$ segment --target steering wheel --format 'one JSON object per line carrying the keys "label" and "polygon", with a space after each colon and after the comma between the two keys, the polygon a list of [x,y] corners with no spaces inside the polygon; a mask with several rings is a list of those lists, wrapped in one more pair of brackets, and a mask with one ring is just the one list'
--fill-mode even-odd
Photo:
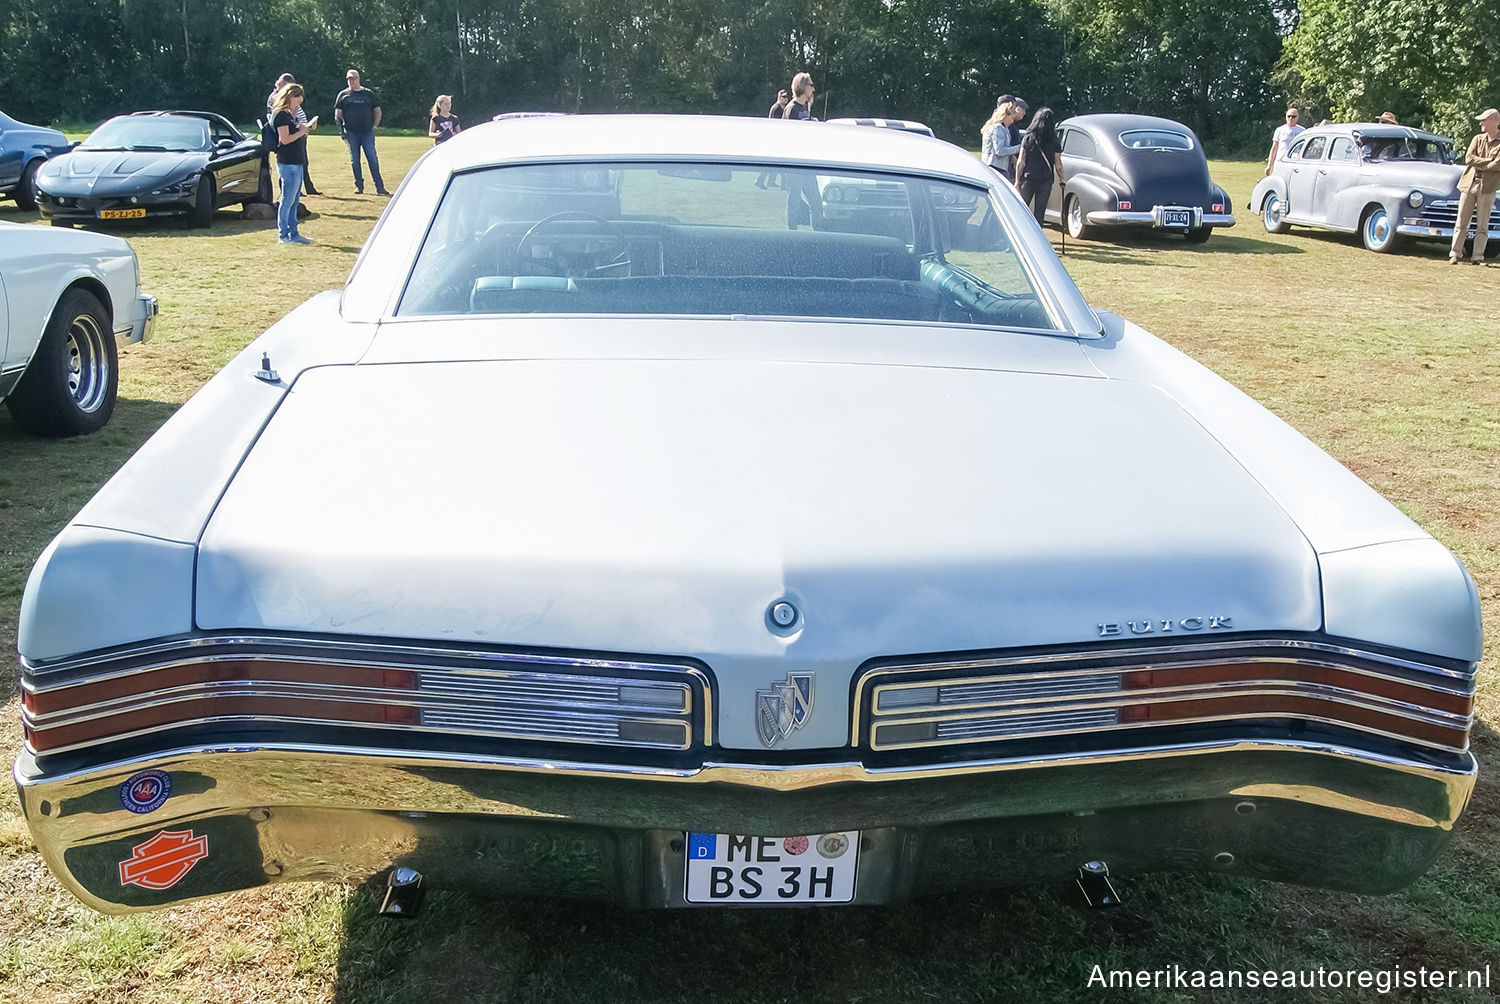
{"label": "steering wheel", "polygon": [[[602,217],[582,211],[562,211],[541,219],[523,234],[515,248],[517,274],[580,278],[607,276],[624,270],[623,275],[630,275],[631,260],[628,240],[618,228]],[[533,258],[532,251],[545,232],[569,221],[594,223],[598,229],[570,230],[565,241],[555,241],[549,246],[550,256],[542,259]],[[602,238],[602,246],[589,248],[590,238]],[[566,246],[576,242],[578,247]]]}

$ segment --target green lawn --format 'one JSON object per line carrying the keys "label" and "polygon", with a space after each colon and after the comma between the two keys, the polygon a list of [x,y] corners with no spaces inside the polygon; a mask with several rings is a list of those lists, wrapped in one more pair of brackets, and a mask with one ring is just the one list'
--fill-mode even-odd
{"label": "green lawn", "polygon": [[[598,1001],[918,1001],[1063,1000],[1368,1001],[1371,990],[1105,991],[1087,987],[1092,970],[1186,968],[1331,970],[1433,967],[1467,970],[1500,960],[1500,851],[1495,777],[1499,708],[1492,653],[1484,663],[1475,746],[1486,771],[1452,846],[1424,879],[1394,897],[1363,897],[1218,876],[1119,876],[1124,906],[1084,913],[1069,886],[951,897],[887,908],[626,914],[587,904],[481,901],[462,892],[434,893],[415,922],[378,921],[375,890],[328,885],[276,887],[129,918],[105,918],[77,905],[42,866],[8,786],[0,798],[0,1001]],[[1500,358],[1495,319],[1500,269],[1450,268],[1437,244],[1389,257],[1366,253],[1351,238],[1300,231],[1271,237],[1243,209],[1260,167],[1218,162],[1214,176],[1233,193],[1241,225],[1199,247],[1163,237],[1069,243],[1064,262],[1092,303],[1125,315],[1226,376],[1339,458],[1456,551],[1476,576],[1492,636],[1500,618]],[[162,300],[156,339],[122,352],[121,402],[109,428],[92,438],[55,442],[24,438],[0,409],[0,651],[13,653],[19,600],[29,567],[57,530],[174,409],[255,335],[313,292],[341,285],[384,200],[353,194],[343,147],[333,135],[312,139],[314,177],[324,193],[301,229],[318,243],[302,249],[276,245],[274,223],[248,223],[225,211],[208,233],[167,228],[122,230],[140,254],[144,287]],[[425,137],[384,137],[380,149],[390,187],[428,146]],[[0,678],[0,748],[20,745],[13,659]],[[1493,991],[1434,991],[1424,1000],[1489,1001]],[[0,220],[35,221],[6,202]]]}

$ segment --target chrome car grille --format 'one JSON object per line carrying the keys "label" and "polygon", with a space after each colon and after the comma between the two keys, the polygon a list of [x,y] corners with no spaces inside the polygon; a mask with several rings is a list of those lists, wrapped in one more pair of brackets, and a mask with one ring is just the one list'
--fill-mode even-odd
{"label": "chrome car grille", "polygon": [[374,645],[358,646],[279,640],[217,639],[181,647],[46,671],[23,667],[23,720],[28,748],[40,755],[75,750],[192,726],[326,726],[376,728],[404,733],[615,747],[631,750],[680,751],[711,742],[711,694],[706,673],[691,664],[598,657],[461,651]]}
{"label": "chrome car grille", "polygon": [[1222,645],[1095,653],[965,660],[885,662],[867,671],[856,687],[855,730],[862,748],[882,752],[1174,726],[1206,726],[1295,721],[1317,723],[1452,752],[1466,750],[1472,710],[1473,678],[1460,673],[1326,645],[1266,642],[1251,650]]}

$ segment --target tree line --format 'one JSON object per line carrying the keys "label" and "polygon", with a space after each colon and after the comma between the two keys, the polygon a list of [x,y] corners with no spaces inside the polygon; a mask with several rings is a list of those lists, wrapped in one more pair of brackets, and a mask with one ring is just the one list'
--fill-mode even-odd
{"label": "tree line", "polygon": [[1406,121],[1466,139],[1479,108],[1500,102],[1500,0],[785,0],[510,0],[506,5],[460,0],[0,0],[0,110],[27,121],[90,123],[121,112],[168,107],[213,109],[245,124],[260,116],[273,78],[289,70],[308,88],[310,111],[329,108],[351,66],[381,95],[386,125],[423,128],[436,94],[453,93],[455,113],[471,124],[503,111],[642,111],[763,115],[796,71],[808,70],[818,85],[818,117],[873,115],[923,120],[944,137],[973,147],[998,94],[1014,93],[1059,112],[1128,111],[1163,115],[1187,123],[1218,154],[1263,151],[1288,101],[1308,106],[1303,120],[1372,118],[1389,109]]}

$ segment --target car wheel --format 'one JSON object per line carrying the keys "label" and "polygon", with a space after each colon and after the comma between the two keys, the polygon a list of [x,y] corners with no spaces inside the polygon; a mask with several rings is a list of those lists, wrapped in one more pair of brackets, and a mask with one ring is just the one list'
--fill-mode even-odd
{"label": "car wheel", "polygon": [[1203,227],[1190,228],[1185,234],[1185,238],[1188,243],[1199,244],[1205,243],[1212,234],[1212,227],[1203,226]]}
{"label": "car wheel", "polygon": [[1400,243],[1394,222],[1384,208],[1377,206],[1369,209],[1364,217],[1360,231],[1362,242],[1366,249],[1378,253],[1391,253]]}
{"label": "car wheel", "polygon": [[72,436],[96,431],[109,420],[116,401],[118,378],[116,345],[108,311],[95,295],[76,287],[67,291],[59,300],[28,367],[6,403],[18,426],[35,435]]}
{"label": "car wheel", "polygon": [[216,206],[216,182],[212,173],[204,172],[200,177],[197,188],[197,196],[192,217],[192,225],[199,229],[208,229],[211,225]]}
{"label": "car wheel", "polygon": [[1094,239],[1098,233],[1098,228],[1087,223],[1080,199],[1075,195],[1069,195],[1065,201],[1064,222],[1069,236],[1078,239]]}
{"label": "car wheel", "polygon": [[58,227],[73,228],[75,224],[70,221],[59,219],[51,219],[49,222],[51,226]]}
{"label": "car wheel", "polygon": [[26,210],[35,210],[37,206],[37,194],[36,177],[42,162],[40,157],[29,162],[23,170],[19,185],[14,194],[14,199],[20,208]]}
{"label": "car wheel", "polygon": [[1283,220],[1284,204],[1276,194],[1268,194],[1263,204],[1262,217],[1264,228],[1268,233],[1277,234],[1283,234],[1289,231],[1289,225]]}

